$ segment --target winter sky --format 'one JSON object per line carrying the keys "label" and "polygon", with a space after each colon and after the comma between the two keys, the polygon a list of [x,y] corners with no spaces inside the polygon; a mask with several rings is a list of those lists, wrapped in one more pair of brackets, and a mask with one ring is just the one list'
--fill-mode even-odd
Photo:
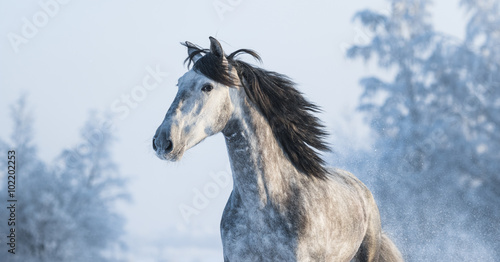
{"label": "winter sky", "polygon": [[[368,133],[362,124],[362,119],[355,111],[361,89],[358,84],[360,77],[375,73],[388,74],[358,60],[353,61],[345,59],[345,48],[353,44],[361,44],[369,38],[368,32],[352,21],[354,13],[367,7],[387,14],[390,10],[387,0],[337,1],[248,1],[244,0],[186,1],[128,1],[108,0],[68,1],[42,0],[38,1],[0,1],[0,137],[6,139],[11,129],[8,107],[22,94],[26,94],[34,116],[35,141],[42,159],[49,161],[54,159],[62,149],[76,145],[79,141],[79,132],[90,110],[109,111],[113,115],[117,140],[113,148],[113,157],[120,167],[121,173],[129,179],[129,190],[134,201],[118,207],[127,219],[125,238],[133,254],[130,259],[139,258],[143,261],[157,261],[161,258],[176,261],[221,261],[221,247],[219,233],[219,223],[223,208],[231,190],[231,184],[219,183],[212,177],[228,175],[228,159],[223,138],[220,134],[208,139],[186,153],[179,163],[162,162],[153,154],[151,140],[177,90],[176,81],[186,70],[183,61],[187,54],[185,48],[178,43],[187,40],[207,48],[210,36],[217,37],[227,53],[243,47],[257,50],[263,59],[262,67],[291,76],[299,85],[299,89],[324,110],[320,117],[326,124],[334,142],[342,137],[344,145],[359,146],[368,141]],[[438,29],[461,38],[464,13],[458,9],[458,1],[437,1],[432,9],[434,25]],[[194,206],[198,190],[202,192],[209,184],[213,191],[208,203],[198,204],[197,213],[186,219],[179,210],[180,206]],[[143,80],[149,77],[150,89],[144,88]],[[26,23],[33,23],[34,28],[25,29]],[[25,39],[13,41],[14,34]]]}

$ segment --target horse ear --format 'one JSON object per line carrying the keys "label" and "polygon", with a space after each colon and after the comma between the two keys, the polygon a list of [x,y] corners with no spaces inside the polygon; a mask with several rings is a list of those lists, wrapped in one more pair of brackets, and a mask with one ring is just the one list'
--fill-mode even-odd
{"label": "horse ear", "polygon": [[196,61],[202,57],[202,52],[200,52],[200,48],[199,48],[194,44],[186,40],[185,45],[188,49],[188,56],[191,57],[193,53],[197,52],[197,54],[192,57],[192,62],[195,63],[196,63]]}
{"label": "horse ear", "polygon": [[210,36],[209,38],[210,40],[210,49],[211,53],[215,55],[220,58],[223,62],[226,60],[224,53],[224,52],[219,41],[214,38]]}

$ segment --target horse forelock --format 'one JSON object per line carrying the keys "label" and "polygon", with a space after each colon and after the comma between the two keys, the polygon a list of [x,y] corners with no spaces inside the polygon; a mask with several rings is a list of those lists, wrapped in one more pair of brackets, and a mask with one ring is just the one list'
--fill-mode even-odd
{"label": "horse forelock", "polygon": [[[227,64],[221,62],[221,58],[213,54],[207,49],[196,46],[197,50],[193,52],[186,58],[185,62],[189,62],[188,67],[193,62],[196,55],[205,54],[193,64],[193,70],[204,75],[212,80],[228,86],[234,86],[239,85],[243,86],[248,98],[256,105],[267,120],[277,140],[285,154],[294,166],[302,173],[308,176],[324,179],[328,174],[323,160],[320,155],[320,151],[330,151],[329,147],[325,140],[327,133],[324,126],[314,114],[320,111],[319,107],[307,100],[301,92],[297,90],[293,81],[285,75],[259,68],[235,58],[241,54],[248,54],[261,62],[260,56],[255,51],[247,49],[240,49],[226,56]],[[227,65],[235,68],[239,79],[234,78]]]}

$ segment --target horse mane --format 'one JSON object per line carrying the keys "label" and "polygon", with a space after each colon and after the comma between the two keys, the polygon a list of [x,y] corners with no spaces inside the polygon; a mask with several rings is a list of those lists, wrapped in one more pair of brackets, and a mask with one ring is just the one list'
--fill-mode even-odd
{"label": "horse mane", "polygon": [[326,178],[328,173],[326,169],[324,160],[320,157],[320,151],[330,151],[329,147],[325,140],[327,133],[323,124],[312,114],[320,112],[319,107],[305,99],[302,93],[295,88],[295,83],[288,77],[282,74],[262,69],[235,58],[241,54],[249,54],[261,63],[261,58],[255,51],[247,49],[240,49],[226,56],[227,63],[236,69],[240,83],[236,83],[235,79],[229,74],[228,65],[221,62],[220,58],[213,54],[207,49],[203,49],[190,43],[181,43],[187,47],[198,48],[184,60],[190,65],[197,54],[205,54],[192,65],[194,70],[217,82],[230,86],[241,85],[249,98],[260,110],[269,123],[275,138],[279,143],[284,153],[295,167],[305,175],[322,179]]}

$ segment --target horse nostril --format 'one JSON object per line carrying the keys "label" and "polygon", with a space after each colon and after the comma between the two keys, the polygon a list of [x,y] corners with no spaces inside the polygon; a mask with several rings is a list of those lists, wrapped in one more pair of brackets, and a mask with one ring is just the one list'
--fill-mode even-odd
{"label": "horse nostril", "polygon": [[156,139],[154,137],[152,141],[152,146],[155,152],[157,149],[157,147],[155,143]]}
{"label": "horse nostril", "polygon": [[173,144],[171,140],[167,140],[166,144],[167,143],[166,151],[167,153],[171,151],[173,147]]}

